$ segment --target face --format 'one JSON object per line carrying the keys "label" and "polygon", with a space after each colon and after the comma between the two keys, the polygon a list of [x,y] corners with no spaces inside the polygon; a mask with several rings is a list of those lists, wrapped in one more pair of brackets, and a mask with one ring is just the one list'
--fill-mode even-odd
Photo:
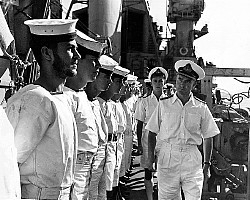
{"label": "face", "polygon": [[75,41],[71,41],[69,42],[64,42],[58,43],[57,48],[57,49],[53,51],[54,58],[53,67],[54,70],[57,76],[64,79],[68,77],[72,77],[76,75],[77,73],[77,63],[79,58],[80,60],[80,56],[76,49],[77,47],[77,45]]}
{"label": "face", "polygon": [[184,96],[189,96],[191,91],[194,87],[196,82],[195,81],[195,80],[182,75],[178,74],[176,80],[176,86],[177,94]]}
{"label": "face", "polygon": [[112,82],[111,78],[111,74],[108,74],[101,72],[100,71],[96,78],[95,82],[96,84],[97,90],[102,91],[106,91],[109,87]]}
{"label": "face", "polygon": [[119,94],[122,86],[123,86],[123,78],[121,77],[117,78],[119,77],[115,77],[113,80],[113,81],[110,86],[110,87],[112,90],[114,94]]}
{"label": "face", "polygon": [[152,77],[151,80],[151,84],[154,92],[158,92],[162,91],[163,87],[165,83],[165,78],[164,80],[163,76],[155,76],[157,77]]}
{"label": "face", "polygon": [[77,76],[78,82],[83,82],[85,83],[89,82],[93,82],[98,74],[100,66],[100,64],[97,57],[92,55],[87,54],[85,57],[85,58],[80,59],[78,63]]}

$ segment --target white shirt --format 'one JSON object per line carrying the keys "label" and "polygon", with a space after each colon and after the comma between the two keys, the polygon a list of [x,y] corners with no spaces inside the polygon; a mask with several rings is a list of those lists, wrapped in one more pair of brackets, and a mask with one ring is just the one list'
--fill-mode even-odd
{"label": "white shirt", "polygon": [[[159,102],[156,96],[152,92],[149,96],[145,97],[142,97],[140,103],[139,102],[135,112],[135,119],[139,120],[145,123],[146,125],[153,112],[157,106]],[[166,97],[165,96],[163,93],[160,98]]]}
{"label": "white shirt", "polygon": [[123,133],[126,129],[127,124],[126,115],[124,110],[120,101],[116,102],[112,101],[113,113],[114,111],[116,122],[117,120],[118,128],[118,133]]}
{"label": "white shirt", "polygon": [[6,111],[9,119],[14,129],[15,137],[15,143],[17,150],[17,159],[20,164],[19,169],[20,167],[21,182],[24,184],[33,184],[39,187],[61,187],[63,188],[72,186],[73,180],[74,167],[76,159],[77,137],[77,131],[73,114],[69,105],[70,101],[67,95],[63,94],[58,94],[52,95],[41,86],[31,84],[21,89],[8,100]]}
{"label": "white shirt", "polygon": [[105,144],[107,141],[108,131],[108,127],[103,114],[101,109],[99,101],[97,99],[93,101],[92,100],[91,104],[94,114],[95,114],[97,127],[99,139],[99,145]]}
{"label": "white shirt", "polygon": [[19,170],[17,162],[17,155],[16,148],[14,144],[14,131],[2,107],[0,107],[0,120],[1,118],[0,127],[0,138],[1,136],[0,143],[0,195],[1,199],[21,199],[20,177]]}
{"label": "white shirt", "polygon": [[98,102],[99,101],[101,109],[106,121],[106,123],[108,127],[108,134],[116,134],[118,131],[118,125],[116,120],[115,117],[112,106],[112,104],[111,100],[107,101],[106,101],[103,99],[99,97],[97,97]]}
{"label": "white shirt", "polygon": [[147,124],[145,128],[148,130],[157,134],[157,144],[163,142],[161,141],[166,141],[172,144],[181,144],[200,145],[202,142],[202,138],[207,138],[212,137],[220,133],[220,132],[206,103],[196,98],[191,95],[190,99],[184,106],[180,100],[176,95],[164,98],[160,101],[158,105]]}
{"label": "white shirt", "polygon": [[72,107],[75,118],[78,132],[78,150],[80,151],[96,153],[98,146],[98,134],[96,122],[96,118],[92,109],[91,103],[88,99],[85,91],[81,91],[77,92],[74,91],[69,88],[65,87],[64,90],[67,95],[71,95],[71,98],[73,98]]}

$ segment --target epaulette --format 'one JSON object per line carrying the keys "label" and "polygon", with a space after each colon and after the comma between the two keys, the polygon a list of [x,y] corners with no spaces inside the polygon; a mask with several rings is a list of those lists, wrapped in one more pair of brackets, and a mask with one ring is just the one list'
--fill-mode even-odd
{"label": "epaulette", "polygon": [[63,94],[63,92],[61,91],[57,92],[50,92],[51,95]]}
{"label": "epaulette", "polygon": [[195,99],[205,104],[208,104],[206,102],[202,100],[195,96],[194,97]]}
{"label": "epaulette", "polygon": [[73,90],[76,92],[80,92],[84,91],[84,89],[81,89],[77,90]]}
{"label": "epaulette", "polygon": [[168,99],[174,96],[173,93],[172,95],[160,98],[160,100],[163,100]]}

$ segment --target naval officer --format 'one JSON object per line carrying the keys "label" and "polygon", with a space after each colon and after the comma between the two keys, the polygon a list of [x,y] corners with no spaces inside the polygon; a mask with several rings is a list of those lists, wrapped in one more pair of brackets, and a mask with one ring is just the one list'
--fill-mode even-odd
{"label": "naval officer", "polygon": [[[212,147],[212,137],[219,134],[219,130],[206,103],[195,97],[191,91],[195,87],[196,81],[204,78],[205,74],[203,69],[191,60],[180,60],[175,63],[175,68],[177,72],[176,85],[176,90],[175,94],[161,99],[157,107],[148,122],[145,128],[150,131],[148,143],[149,147],[149,169],[153,170],[154,155],[155,151],[157,156],[158,186],[158,196],[160,200],[180,199],[180,189],[181,187],[187,200],[197,200],[201,199],[202,188],[203,184],[203,175],[208,178]],[[204,161],[202,169],[202,157],[197,147],[203,142],[204,146]]]}

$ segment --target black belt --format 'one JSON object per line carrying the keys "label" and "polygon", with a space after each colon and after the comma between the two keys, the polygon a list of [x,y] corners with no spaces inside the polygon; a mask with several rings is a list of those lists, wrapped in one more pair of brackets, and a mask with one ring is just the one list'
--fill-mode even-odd
{"label": "black belt", "polygon": [[113,134],[109,134],[108,136],[108,140],[109,142],[112,141],[117,141],[117,135]]}

